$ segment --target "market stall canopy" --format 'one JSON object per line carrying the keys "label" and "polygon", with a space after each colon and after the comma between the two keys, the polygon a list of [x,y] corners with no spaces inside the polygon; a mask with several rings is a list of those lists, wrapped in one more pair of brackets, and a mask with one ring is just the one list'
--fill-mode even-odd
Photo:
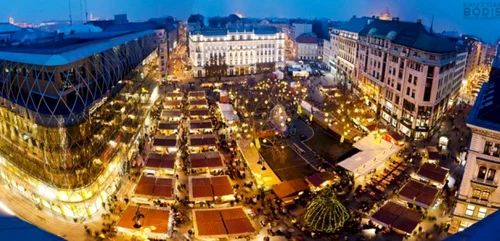
{"label": "market stall canopy", "polygon": [[189,115],[192,116],[208,116],[209,114],[209,110],[206,108],[201,108],[199,109],[192,109],[189,111]]}
{"label": "market stall canopy", "polygon": [[200,121],[192,120],[194,121],[190,121],[190,128],[191,130],[196,129],[208,129],[213,128],[211,121],[207,120],[208,121]]}
{"label": "market stall canopy", "polygon": [[423,208],[428,208],[432,206],[437,197],[439,190],[434,187],[414,180],[410,180],[399,192],[399,198],[409,203],[414,204]]}
{"label": "market stall canopy", "polygon": [[217,104],[220,112],[221,112],[223,119],[224,122],[227,123],[237,121],[239,121],[239,118],[237,114],[236,115],[232,104],[227,104],[218,102]]}
{"label": "market stall canopy", "polygon": [[179,121],[160,121],[158,125],[158,129],[163,130],[174,130],[178,129],[179,125]]}
{"label": "market stall canopy", "polygon": [[274,193],[279,199],[283,199],[289,197],[297,195],[301,192],[309,190],[309,187],[306,182],[302,179],[293,179],[295,180],[291,180],[283,182],[273,187],[272,189]]}
{"label": "market stall canopy", "polygon": [[181,117],[181,111],[178,109],[171,109],[169,110],[163,110],[161,113],[161,117],[165,118],[174,117]]}
{"label": "market stall canopy", "polygon": [[135,223],[133,218],[137,215],[137,211],[145,217],[141,221],[142,227],[150,227],[154,226],[156,228],[151,232],[163,234],[167,234],[168,230],[169,212],[168,210],[160,209],[156,209],[143,207],[139,207],[134,205],[129,205],[125,211],[117,224],[118,227],[124,228],[130,230],[138,230],[134,226]]}
{"label": "market stall canopy", "polygon": [[431,160],[440,160],[441,158],[440,152],[439,151],[437,147],[433,146],[427,146],[426,150],[427,150],[428,155],[428,159]]}
{"label": "market stall canopy", "polygon": [[244,211],[240,206],[235,208],[215,209],[193,209],[193,218],[196,237],[211,237],[215,238],[219,237],[238,236],[249,234],[255,232],[255,229]]}
{"label": "market stall canopy", "polygon": [[189,99],[199,99],[206,98],[206,94],[205,91],[192,91],[188,93],[188,95]]}
{"label": "market stall canopy", "polygon": [[[242,139],[236,141],[238,147],[241,152],[243,158],[246,162],[252,173],[255,176],[258,186],[262,186],[265,190],[269,190],[275,185],[281,183],[280,179],[276,175],[272,169],[270,168],[266,162],[262,162],[262,164],[258,163],[259,159],[261,158],[257,149],[250,140]],[[262,166],[266,167],[262,170]]]}
{"label": "market stall canopy", "polygon": [[150,152],[146,160],[146,167],[164,169],[173,169],[174,167],[175,160],[176,156],[175,154],[161,154],[152,152],[151,154]]}
{"label": "market stall canopy", "polygon": [[177,137],[175,136],[169,136],[157,135],[154,137],[153,146],[162,147],[176,147],[177,145]]}
{"label": "market stall canopy", "polygon": [[190,135],[189,138],[189,142],[190,146],[215,146],[216,142],[216,138],[214,134],[205,134],[203,135]]}
{"label": "market stall canopy", "polygon": [[15,216],[15,214],[1,203],[0,204],[3,207],[0,207],[0,223],[1,227],[0,230],[1,240],[32,240],[55,241],[61,241],[66,240],[56,235],[50,233],[34,225]]}
{"label": "market stall canopy", "polygon": [[224,166],[221,154],[218,152],[204,152],[200,153],[194,153],[189,155],[190,160],[192,169],[193,168],[213,168],[224,167]]}
{"label": "market stall canopy", "polygon": [[401,147],[388,142],[383,139],[376,133],[371,133],[357,142],[352,146],[360,150],[359,152],[347,159],[339,163],[339,167],[340,166],[352,172],[357,176],[362,176],[366,175],[380,166],[389,158],[399,151]]}
{"label": "market stall canopy", "polygon": [[331,181],[337,178],[337,176],[331,172],[319,172],[321,173],[316,173],[311,176],[307,177],[306,180],[307,182],[315,187],[318,187],[329,181]]}
{"label": "market stall canopy", "polygon": [[434,181],[438,183],[444,184],[447,178],[449,170],[441,166],[429,163],[424,163],[417,172],[416,174],[422,178]]}
{"label": "market stall canopy", "polygon": [[174,182],[173,178],[158,178],[154,177],[142,176],[137,185],[135,191],[135,195],[150,196],[158,198],[171,199],[173,198],[173,190]]}
{"label": "market stall canopy", "polygon": [[375,222],[387,227],[389,225],[394,228],[398,230],[402,231],[406,233],[412,233],[417,226],[420,222],[423,216],[420,212],[407,208],[401,205],[391,201],[389,201],[372,215],[370,219]]}
{"label": "market stall canopy", "polygon": [[230,195],[234,195],[234,193],[228,175],[223,176],[203,177],[190,177],[189,180],[190,196],[191,200],[196,200],[200,201],[207,200],[213,200],[215,196],[220,197]]}
{"label": "market stall canopy", "polygon": [[189,103],[192,106],[204,106],[208,107],[208,103],[206,99],[192,99],[194,100],[190,100]]}

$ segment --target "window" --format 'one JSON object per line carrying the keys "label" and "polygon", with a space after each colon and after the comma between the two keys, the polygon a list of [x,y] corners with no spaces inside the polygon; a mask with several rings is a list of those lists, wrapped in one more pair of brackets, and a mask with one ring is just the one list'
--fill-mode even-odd
{"label": "window", "polygon": [[479,199],[481,195],[481,190],[479,189],[474,189],[473,192],[472,197],[476,199]]}
{"label": "window", "polygon": [[460,231],[458,232],[462,231],[467,228],[471,225],[471,223],[466,221],[461,221],[460,224],[458,231]]}
{"label": "window", "polygon": [[487,175],[486,179],[490,181],[493,181],[496,173],[496,170],[494,169],[489,169],[487,173]]}
{"label": "window", "polygon": [[401,91],[401,83],[397,83],[397,90],[400,91]]}
{"label": "window", "polygon": [[479,168],[478,177],[477,175],[478,179],[484,179],[486,175],[486,170],[488,169],[484,166],[482,166]]}
{"label": "window", "polygon": [[411,88],[407,87],[406,95],[409,96],[410,94],[410,89]]}
{"label": "window", "polygon": [[417,83],[418,77],[416,76],[414,76],[413,79],[413,83],[416,87]]}
{"label": "window", "polygon": [[483,218],[487,215],[486,214],[487,209],[485,208],[479,208],[479,210],[477,216],[477,217],[482,218]]}
{"label": "window", "polygon": [[466,210],[465,215],[470,216],[472,216],[475,210],[475,206],[473,205],[467,205],[467,209]]}
{"label": "window", "polygon": [[411,97],[414,98],[415,98],[415,91],[413,88],[411,92]]}
{"label": "window", "polygon": [[413,78],[412,74],[409,74],[408,82],[411,83],[412,83],[412,78]]}
{"label": "window", "polygon": [[490,192],[488,191],[483,191],[481,195],[481,200],[485,200],[486,202],[489,198]]}

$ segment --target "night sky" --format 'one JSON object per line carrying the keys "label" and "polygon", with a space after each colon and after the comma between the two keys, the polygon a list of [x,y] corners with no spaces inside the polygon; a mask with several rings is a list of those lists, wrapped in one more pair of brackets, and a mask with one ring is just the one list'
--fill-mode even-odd
{"label": "night sky", "polygon": [[[438,31],[447,30],[453,30],[463,33],[476,35],[489,42],[497,40],[500,35],[500,17],[488,20],[484,19],[475,20],[465,19],[464,14],[464,4],[478,2],[500,4],[500,0],[487,0],[483,1],[473,0],[370,0],[175,0],[87,0],[87,8],[95,17],[104,18],[110,18],[117,13],[127,13],[130,21],[143,21],[149,18],[169,15],[184,20],[192,13],[199,13],[205,16],[226,16],[231,13],[240,12],[246,17],[280,17],[327,18],[335,20],[348,20],[352,15],[363,16],[378,15],[388,7],[392,16],[398,16],[401,20],[414,21],[419,17],[425,25],[429,25],[434,14],[434,29]],[[0,21],[7,21],[8,17],[13,17],[17,21],[39,22],[45,20],[62,20],[69,19],[68,0],[18,0],[12,1],[2,0],[2,11],[0,11]],[[85,11],[84,4],[85,0],[71,0],[73,20],[83,20]]]}

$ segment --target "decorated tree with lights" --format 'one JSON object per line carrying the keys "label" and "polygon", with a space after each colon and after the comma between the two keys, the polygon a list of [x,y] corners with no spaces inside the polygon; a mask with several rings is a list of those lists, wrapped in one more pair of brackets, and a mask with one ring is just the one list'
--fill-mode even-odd
{"label": "decorated tree with lights", "polygon": [[314,198],[310,204],[307,207],[304,219],[307,225],[308,226],[315,231],[319,231],[323,232],[332,233],[343,227],[345,222],[349,219],[349,215],[346,209],[336,198],[334,191],[330,188],[326,188],[324,191]]}

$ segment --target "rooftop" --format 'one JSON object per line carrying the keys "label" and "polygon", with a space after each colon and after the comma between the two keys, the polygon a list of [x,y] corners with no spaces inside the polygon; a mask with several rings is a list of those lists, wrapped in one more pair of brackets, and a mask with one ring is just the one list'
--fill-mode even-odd
{"label": "rooftop", "polygon": [[273,26],[231,26],[227,28],[212,28],[198,29],[193,31],[192,33],[195,34],[200,34],[206,36],[223,36],[229,34],[227,33],[252,32],[258,35],[276,34],[277,33],[281,30]]}
{"label": "rooftop", "polygon": [[358,18],[354,17],[349,20],[349,21],[342,23],[337,27],[334,28],[336,29],[358,33],[367,25],[372,21],[375,19],[373,18],[368,17],[364,17]]}
{"label": "rooftop", "polygon": [[113,34],[105,33],[94,33],[76,34],[73,36],[69,35],[63,38],[55,39],[51,41],[26,45],[8,46],[0,47],[0,60],[4,60],[21,63],[37,65],[54,66],[68,64],[90,56],[96,53],[102,52],[127,42],[153,33],[150,29],[147,31],[135,32],[129,33],[117,32]]}
{"label": "rooftop", "polygon": [[9,23],[0,23],[0,33],[10,33],[18,31],[22,29],[23,28],[21,28]]}
{"label": "rooftop", "polygon": [[429,33],[421,23],[413,22],[405,22],[397,20],[389,21],[374,19],[358,33],[362,36],[372,36],[392,41],[393,43],[433,53],[448,53],[456,51],[456,46],[452,41],[444,37]]}
{"label": "rooftop", "polygon": [[467,124],[476,126],[500,132],[500,115],[497,114],[500,109],[500,50],[496,56],[491,67],[490,73],[489,80],[483,84],[474,104],[470,112],[467,120]]}
{"label": "rooftop", "polygon": [[305,33],[300,35],[296,38],[296,42],[299,43],[313,44],[317,44],[319,41],[319,40],[316,35],[307,33]]}
{"label": "rooftop", "polygon": [[496,211],[469,227],[464,230],[453,235],[444,240],[447,241],[494,241],[498,240],[498,236],[492,234],[497,232],[498,228],[498,224],[500,221],[500,212]]}

